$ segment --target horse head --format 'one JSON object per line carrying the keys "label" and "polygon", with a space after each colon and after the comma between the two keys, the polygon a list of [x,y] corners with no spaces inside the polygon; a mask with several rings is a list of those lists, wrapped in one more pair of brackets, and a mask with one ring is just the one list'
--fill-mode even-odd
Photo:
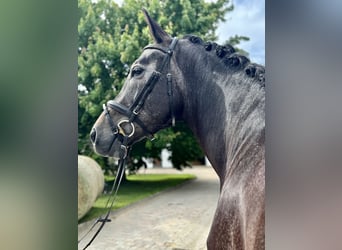
{"label": "horse head", "polygon": [[146,10],[143,10],[151,35],[155,43],[144,48],[143,52],[131,67],[127,78],[120,92],[115,99],[109,101],[103,105],[103,111],[95,123],[91,131],[90,136],[95,151],[99,154],[106,156],[120,157],[120,150],[126,151],[128,147],[146,137],[153,137],[154,133],[161,129],[169,126],[174,123],[174,119],[179,115],[182,105],[181,93],[179,87],[176,83],[180,81],[181,75],[177,69],[175,57],[178,40],[169,36],[149,15]]}

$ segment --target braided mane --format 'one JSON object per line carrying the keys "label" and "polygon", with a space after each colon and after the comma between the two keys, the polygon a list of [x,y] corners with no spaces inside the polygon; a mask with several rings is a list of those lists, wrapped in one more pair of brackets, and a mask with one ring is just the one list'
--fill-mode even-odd
{"label": "braided mane", "polygon": [[261,86],[265,87],[265,67],[261,65],[254,63],[250,62],[248,58],[242,55],[237,53],[235,49],[230,45],[221,46],[214,42],[204,42],[201,38],[194,35],[186,35],[183,38],[188,40],[192,43],[202,45],[207,52],[214,52],[224,65],[231,71],[236,71],[243,70],[248,77],[253,78],[257,80]]}

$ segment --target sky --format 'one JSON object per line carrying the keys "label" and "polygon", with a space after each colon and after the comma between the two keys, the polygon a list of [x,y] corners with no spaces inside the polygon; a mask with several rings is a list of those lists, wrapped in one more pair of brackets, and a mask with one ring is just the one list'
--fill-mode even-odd
{"label": "sky", "polygon": [[222,43],[229,39],[229,37],[237,35],[250,37],[250,41],[242,41],[238,47],[248,52],[251,61],[261,64],[265,65],[265,0],[233,0],[234,7],[233,11],[226,14],[226,23],[220,23],[217,32],[219,38],[218,43]]}
{"label": "sky", "polygon": [[[234,10],[226,14],[226,22],[219,24],[217,32],[219,38],[218,43],[222,44],[232,36],[238,35],[242,36],[246,36],[250,38],[250,40],[245,42],[241,42],[238,47],[248,52],[250,60],[257,63],[265,65],[265,0],[231,0],[234,5]],[[113,0],[121,5],[122,0]],[[214,0],[206,0],[209,1],[216,1]]]}

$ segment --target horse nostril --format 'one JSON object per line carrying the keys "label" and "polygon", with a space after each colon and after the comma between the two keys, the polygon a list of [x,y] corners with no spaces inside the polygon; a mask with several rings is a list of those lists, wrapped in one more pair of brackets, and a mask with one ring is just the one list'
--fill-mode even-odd
{"label": "horse nostril", "polygon": [[95,128],[92,128],[90,135],[90,139],[92,143],[95,143],[96,137],[96,132]]}

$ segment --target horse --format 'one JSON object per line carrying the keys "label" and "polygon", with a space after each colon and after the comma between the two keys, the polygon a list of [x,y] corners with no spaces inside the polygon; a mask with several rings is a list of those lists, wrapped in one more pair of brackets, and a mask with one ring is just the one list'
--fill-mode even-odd
{"label": "horse", "polygon": [[190,127],[218,176],[220,183],[220,195],[207,241],[207,249],[265,249],[265,211],[264,207],[265,185],[265,67],[252,62],[246,57],[238,53],[231,45],[222,46],[212,42],[204,42],[199,36],[187,35],[179,39],[173,38],[164,31],[156,21],[151,18],[147,11],[143,10],[154,44],[146,46],[141,54],[133,64],[122,88],[116,98],[103,105],[104,110],[96,121],[91,131],[90,136],[95,152],[103,156],[126,157],[128,149],[135,143],[143,138],[150,137],[159,130],[173,125],[175,120],[183,120]]}

